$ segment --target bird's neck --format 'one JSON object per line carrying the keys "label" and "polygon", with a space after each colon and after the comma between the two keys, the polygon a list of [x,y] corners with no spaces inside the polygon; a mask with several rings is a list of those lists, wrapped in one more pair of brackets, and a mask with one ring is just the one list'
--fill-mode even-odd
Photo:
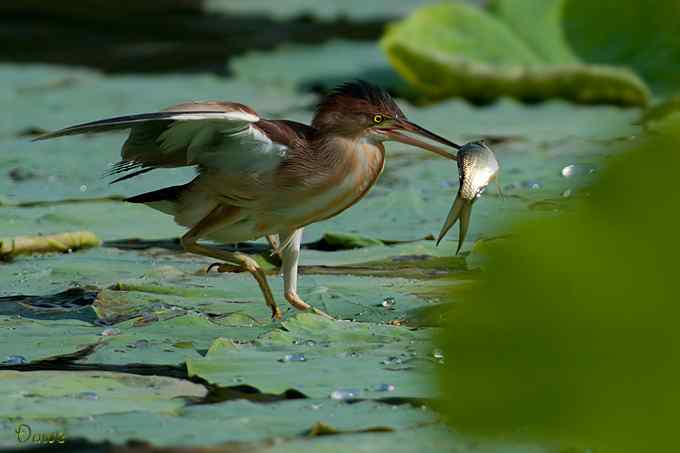
{"label": "bird's neck", "polygon": [[327,135],[314,141],[312,145],[317,159],[325,163],[328,169],[334,169],[342,168],[347,172],[354,172],[362,169],[368,173],[380,174],[384,161],[384,148],[381,142],[371,140],[361,136],[341,135],[337,135]]}

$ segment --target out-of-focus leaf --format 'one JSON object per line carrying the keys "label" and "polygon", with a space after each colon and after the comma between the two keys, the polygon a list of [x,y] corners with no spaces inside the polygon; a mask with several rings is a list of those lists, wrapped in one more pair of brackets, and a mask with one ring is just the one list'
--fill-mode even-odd
{"label": "out-of-focus leaf", "polygon": [[63,252],[64,253],[79,249],[99,246],[101,242],[94,234],[88,231],[78,231],[52,235],[26,236],[20,236],[9,238],[0,238],[0,259],[6,259],[22,254]]}
{"label": "out-of-focus leaf", "polygon": [[449,390],[447,408],[451,423],[459,430],[480,435],[557,442],[563,447],[589,448],[601,452],[666,451],[676,443],[673,435],[679,402],[675,389],[680,362],[677,326],[679,294],[674,282],[676,263],[680,249],[675,239],[680,223],[677,207],[680,203],[676,181],[680,166],[677,148],[680,141],[680,120],[676,119],[672,130],[669,122],[664,132],[645,137],[630,145],[635,149],[612,160],[600,181],[591,188],[591,197],[579,203],[572,212],[547,220],[528,222],[514,229],[514,237],[488,249],[489,261],[484,285],[451,311],[444,341],[446,361],[451,364],[442,375],[441,386]]}
{"label": "out-of-focus leaf", "polygon": [[489,10],[510,28],[529,47],[541,58],[542,62],[559,64],[576,63],[581,62],[573,52],[566,40],[562,26],[562,12],[565,0],[490,0]]}
{"label": "out-of-focus leaf", "polygon": [[[629,105],[645,105],[650,97],[646,86],[634,73],[624,68],[582,64],[574,60],[564,45],[559,30],[549,33],[546,41],[534,46],[527,44],[523,38],[543,35],[538,32],[514,32],[513,27],[522,28],[527,20],[518,12],[507,13],[511,21],[509,26],[502,18],[491,15],[477,8],[458,3],[449,3],[420,9],[406,19],[390,26],[381,43],[390,61],[401,75],[430,98],[435,99],[457,96],[487,100],[507,95],[523,99],[541,99],[560,97],[583,103],[609,103]],[[537,29],[548,30],[555,23],[556,5],[552,1],[541,6]],[[547,20],[548,24],[541,23],[540,19]]]}
{"label": "out-of-focus leaf", "polygon": [[237,78],[257,83],[266,83],[281,86],[291,85],[303,89],[319,89],[328,90],[349,80],[364,79],[390,90],[404,92],[407,85],[390,65],[375,41],[366,42],[332,41],[318,45],[285,45],[273,51],[263,52],[253,52],[230,60],[229,66]]}
{"label": "out-of-focus leaf", "polygon": [[667,126],[670,126],[670,130],[666,132],[672,132],[673,127],[680,119],[680,96],[675,96],[665,101],[656,105],[646,111],[641,118],[640,122],[647,130],[652,131],[664,132]]}
{"label": "out-of-focus leaf", "polygon": [[660,95],[677,94],[680,90],[680,23],[676,20],[680,15],[680,3],[675,0],[656,0],[652,3],[645,0],[605,0],[594,2],[587,0],[565,0],[562,24],[566,37],[575,53],[586,61],[631,67]]}
{"label": "out-of-focus leaf", "polygon": [[[362,0],[344,0],[340,2],[335,0],[288,0],[284,2],[272,2],[268,0],[207,0],[205,7],[206,11],[234,14],[255,14],[271,16],[281,20],[290,19],[302,16],[307,16],[317,20],[348,19],[354,22],[367,21],[398,17],[406,14],[420,6],[433,3],[439,0],[376,0],[369,3]],[[477,2],[481,0],[467,0]]]}

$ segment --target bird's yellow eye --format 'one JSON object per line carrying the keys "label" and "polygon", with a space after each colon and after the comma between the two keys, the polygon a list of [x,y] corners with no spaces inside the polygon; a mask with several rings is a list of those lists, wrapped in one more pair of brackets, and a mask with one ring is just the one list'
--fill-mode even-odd
{"label": "bird's yellow eye", "polygon": [[375,116],[374,114],[373,120],[375,124],[379,124],[383,122],[384,121],[384,117],[382,115],[378,114],[376,114]]}

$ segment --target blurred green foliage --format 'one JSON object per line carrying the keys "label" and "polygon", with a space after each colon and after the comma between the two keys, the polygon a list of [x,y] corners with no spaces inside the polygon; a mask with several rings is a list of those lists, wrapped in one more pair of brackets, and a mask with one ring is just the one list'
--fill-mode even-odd
{"label": "blurred green foliage", "polygon": [[563,0],[564,4],[563,18],[562,22],[566,38],[578,56],[589,62],[594,62],[632,67],[645,80],[657,95],[671,95],[680,91],[680,7],[678,0],[656,0],[652,2],[644,0]]}
{"label": "blurred green foliage", "polygon": [[674,280],[680,245],[676,239],[680,226],[680,193],[677,187],[677,176],[680,171],[680,120],[670,115],[658,132],[618,147],[631,148],[614,158],[588,197],[569,212],[553,218],[533,220],[515,227],[512,239],[490,243],[487,252],[488,263],[483,285],[463,303],[457,304],[449,316],[450,324],[443,342],[448,365],[440,380],[447,397],[446,410],[451,424],[462,432],[488,436],[558,443],[565,448],[591,448],[596,452],[668,451],[673,439],[680,399],[676,388],[679,369],[680,339],[677,329],[680,295]]}
{"label": "blurred green foliage", "polygon": [[434,100],[455,96],[486,100],[507,96],[532,100],[558,97],[585,103],[611,103],[629,105],[646,105],[650,98],[649,84],[654,94],[664,96],[677,92],[680,80],[680,35],[675,19],[680,11],[680,4],[673,0],[662,0],[651,4],[643,0],[591,2],[576,0],[494,0],[484,9],[463,3],[446,3],[421,8],[405,19],[390,26],[383,38],[381,44],[391,63],[402,76],[428,98]]}

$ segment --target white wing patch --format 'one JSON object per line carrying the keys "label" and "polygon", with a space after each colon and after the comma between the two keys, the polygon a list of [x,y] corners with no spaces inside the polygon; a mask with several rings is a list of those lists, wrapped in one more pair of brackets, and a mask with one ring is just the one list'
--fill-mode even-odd
{"label": "white wing patch", "polygon": [[180,121],[207,120],[220,120],[228,122],[247,124],[257,122],[260,118],[256,115],[240,111],[231,111],[229,112],[214,112],[192,113],[181,113],[170,117],[169,119]]}
{"label": "white wing patch", "polygon": [[286,156],[288,149],[285,145],[274,142],[257,128],[251,125],[246,128],[237,132],[221,131],[222,136],[219,142],[206,147],[191,149],[189,154],[193,156],[192,162],[205,165],[213,170],[217,170],[224,174],[234,174],[239,176],[245,173],[255,174],[274,170]]}
{"label": "white wing patch", "polygon": [[257,116],[243,112],[205,113],[198,114],[182,113],[171,118],[177,121],[159,135],[157,140],[163,153],[172,153],[186,149],[186,163],[202,165],[226,174],[259,173],[273,170],[285,158],[288,148],[284,145],[272,142],[266,134],[251,124],[259,120]]}

